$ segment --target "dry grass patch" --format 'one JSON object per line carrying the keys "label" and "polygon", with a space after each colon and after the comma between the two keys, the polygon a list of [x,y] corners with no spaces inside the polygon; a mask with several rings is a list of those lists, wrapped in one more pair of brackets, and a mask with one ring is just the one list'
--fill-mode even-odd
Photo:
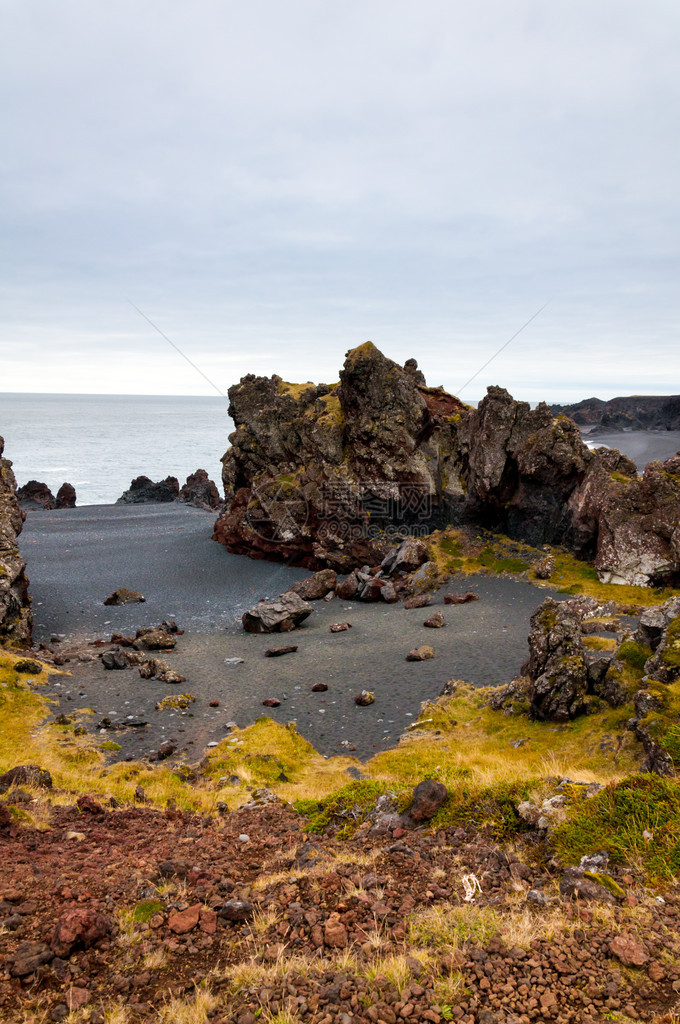
{"label": "dry grass patch", "polygon": [[195,990],[195,994],[186,999],[172,998],[158,1008],[158,1019],[161,1024],[206,1024],[219,1006],[219,998],[206,986],[200,986]]}

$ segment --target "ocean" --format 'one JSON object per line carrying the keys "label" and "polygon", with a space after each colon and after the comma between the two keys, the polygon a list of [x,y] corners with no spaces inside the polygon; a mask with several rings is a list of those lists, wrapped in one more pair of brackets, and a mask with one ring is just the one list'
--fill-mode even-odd
{"label": "ocean", "polygon": [[206,469],[222,493],[220,460],[228,446],[228,435],[233,429],[226,398],[216,397],[26,394],[0,394],[0,434],[5,440],[5,457],[11,460],[19,487],[32,478],[46,483],[55,494],[63,482],[68,481],[76,488],[78,505],[113,504],[136,476],[145,475],[156,481],[172,474],[183,484],[188,474],[199,468]]}

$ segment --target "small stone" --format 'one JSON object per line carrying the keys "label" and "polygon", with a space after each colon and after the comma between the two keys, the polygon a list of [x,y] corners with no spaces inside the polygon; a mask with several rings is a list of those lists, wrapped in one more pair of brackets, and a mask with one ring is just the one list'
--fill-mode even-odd
{"label": "small stone", "polygon": [[278,657],[286,654],[298,652],[298,645],[286,645],[267,649],[265,652],[265,657]]}
{"label": "small stone", "polygon": [[96,815],[105,814],[104,809],[90,794],[84,794],[79,796],[76,802],[76,805],[81,812]]}
{"label": "small stone", "polygon": [[432,595],[427,593],[425,594],[419,594],[407,599],[404,603],[404,608],[408,610],[421,608],[432,604],[434,599]]}
{"label": "small stone", "polygon": [[322,682],[318,682],[311,687],[311,692],[325,692],[329,689],[328,685]]}
{"label": "small stone", "polygon": [[444,595],[444,600],[445,604],[455,605],[467,603],[479,600],[479,596],[472,591],[468,591],[462,594],[460,593],[448,594]]}
{"label": "small stone", "polygon": [[218,916],[227,920],[234,922],[244,922],[250,919],[253,915],[253,907],[251,903],[245,900],[231,899],[223,904],[218,912]]}
{"label": "small stone", "polygon": [[628,935],[617,935],[609,944],[610,951],[627,967],[641,967],[649,960],[649,956],[641,942],[632,936]]}
{"label": "small stone", "polygon": [[324,924],[324,941],[326,946],[334,948],[342,948],[346,947],[348,942],[347,929],[340,919],[339,914],[333,912]]}
{"label": "small stone", "polygon": [[174,754],[177,748],[176,744],[169,741],[165,741],[158,747],[157,756],[158,760],[164,760]]}
{"label": "small stone", "polygon": [[275,708],[280,706],[281,702],[278,698],[268,698],[262,701],[262,705],[266,707]]}
{"label": "small stone", "polygon": [[108,670],[122,670],[128,668],[128,662],[126,657],[122,652],[116,651],[108,651],[103,654],[101,659],[103,667]]}
{"label": "small stone", "polygon": [[210,707],[215,708],[220,706],[220,702],[217,700],[212,700],[208,703]]}
{"label": "small stone", "polygon": [[351,623],[347,622],[337,623],[331,624],[329,628],[331,633],[338,633],[343,632],[348,630],[352,627]]}
{"label": "small stone", "polygon": [[244,663],[244,659],[239,657],[230,657],[224,659],[224,664],[229,665],[236,665]]}
{"label": "small stone", "polygon": [[375,695],[371,692],[363,689],[359,694],[355,695],[354,700],[356,705],[364,707],[373,704],[375,700]]}
{"label": "small stone", "polygon": [[443,615],[441,611],[437,611],[429,618],[424,622],[424,626],[430,628],[440,628],[445,625],[445,621]]}
{"label": "small stone", "polygon": [[192,930],[198,925],[200,913],[202,906],[200,903],[192,906],[183,911],[175,911],[169,916],[168,925],[169,929],[177,934],[184,934]]}
{"label": "small stone", "polygon": [[423,645],[410,651],[406,656],[406,660],[410,662],[418,662],[434,658],[434,651],[432,647],[427,645]]}
{"label": "small stone", "polygon": [[81,987],[71,986],[68,990],[66,996],[68,1006],[70,1011],[74,1012],[90,1002],[91,995],[88,989]]}

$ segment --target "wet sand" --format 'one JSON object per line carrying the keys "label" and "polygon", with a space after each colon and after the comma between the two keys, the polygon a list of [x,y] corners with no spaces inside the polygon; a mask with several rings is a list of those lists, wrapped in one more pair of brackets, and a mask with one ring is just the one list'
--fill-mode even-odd
{"label": "wet sand", "polygon": [[[70,641],[125,632],[172,617],[186,630],[173,653],[164,656],[188,681],[179,687],[141,679],[136,668],[107,672],[98,662],[66,666],[74,672],[51,687],[63,712],[90,706],[96,714],[87,719],[88,728],[106,715],[116,722],[131,716],[149,721],[149,727],[101,735],[122,744],[121,757],[149,754],[164,739],[173,739],[192,757],[198,757],[203,747],[228,735],[227,722],[245,726],[264,713],[283,723],[295,719],[300,733],[325,755],[348,752],[363,759],[394,744],[418,714],[422,702],[437,697],[448,679],[462,679],[476,685],[501,685],[515,676],[526,656],[530,615],[546,594],[534,586],[510,579],[480,576],[450,581],[428,609],[405,610],[403,605],[365,604],[336,600],[313,602],[314,613],[292,634],[248,635],[240,627],[240,614],[261,597],[278,595],[308,571],[231,555],[210,539],[212,514],[178,505],[131,507],[104,506],[29,515],[22,541],[36,607],[36,641],[61,633]],[[119,608],[102,606],[103,598],[122,585],[144,592],[148,602]],[[187,713],[153,710],[159,698],[186,690],[197,696]],[[463,605],[444,606],[445,592],[473,589],[481,600]],[[424,643],[434,647],[435,659],[412,663],[404,659],[409,650]],[[299,651],[277,658],[265,657],[266,649],[282,644],[296,644]],[[426,629],[422,623],[440,606],[447,624],[441,629]],[[356,707],[352,697],[365,687],[376,694],[373,706]],[[349,621],[353,627],[344,633],[330,634],[330,623]],[[280,708],[265,709],[261,702],[270,696],[281,700]],[[326,693],[311,693],[315,681],[329,685]],[[228,658],[243,658],[242,664],[226,664]],[[209,708],[210,700],[219,700],[219,708]]]}

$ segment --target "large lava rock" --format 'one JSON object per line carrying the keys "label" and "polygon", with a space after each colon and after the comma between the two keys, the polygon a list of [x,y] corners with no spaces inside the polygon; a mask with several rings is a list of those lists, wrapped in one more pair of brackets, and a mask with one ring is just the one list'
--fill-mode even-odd
{"label": "large lava rock", "polygon": [[532,615],[529,640],[530,656],[525,670],[530,680],[529,696],[532,713],[539,719],[561,722],[574,718],[583,710],[588,687],[588,669],[582,637],[581,625],[582,619],[575,602],[559,603],[548,597]]}
{"label": "large lava rock", "polygon": [[287,592],[274,601],[259,603],[243,614],[242,619],[243,627],[247,632],[256,633],[288,632],[298,627],[313,611],[312,606],[293,592]]}
{"label": "large lava rock", "polygon": [[0,644],[16,647],[30,647],[32,623],[31,601],[28,592],[28,580],[25,573],[26,563],[19,553],[18,542],[25,516],[20,508],[16,495],[16,481],[9,460],[2,458],[5,440],[0,436]]}
{"label": "large lava rock", "polygon": [[338,385],[290,384],[277,377],[247,376],[229,390],[230,412],[236,426],[222,462],[227,509],[215,525],[214,538],[233,552],[319,569],[327,566],[343,573],[381,562],[408,532],[421,534],[450,522],[481,525],[533,544],[559,543],[594,562],[603,579],[635,584],[680,584],[680,454],[663,464],[651,463],[640,478],[631,460],[611,449],[588,450],[574,421],[553,414],[543,402],[535,409],[513,399],[503,388],[491,387],[477,409],[471,409],[441,388],[427,387],[413,360],[400,367],[368,342],[347,354]]}

